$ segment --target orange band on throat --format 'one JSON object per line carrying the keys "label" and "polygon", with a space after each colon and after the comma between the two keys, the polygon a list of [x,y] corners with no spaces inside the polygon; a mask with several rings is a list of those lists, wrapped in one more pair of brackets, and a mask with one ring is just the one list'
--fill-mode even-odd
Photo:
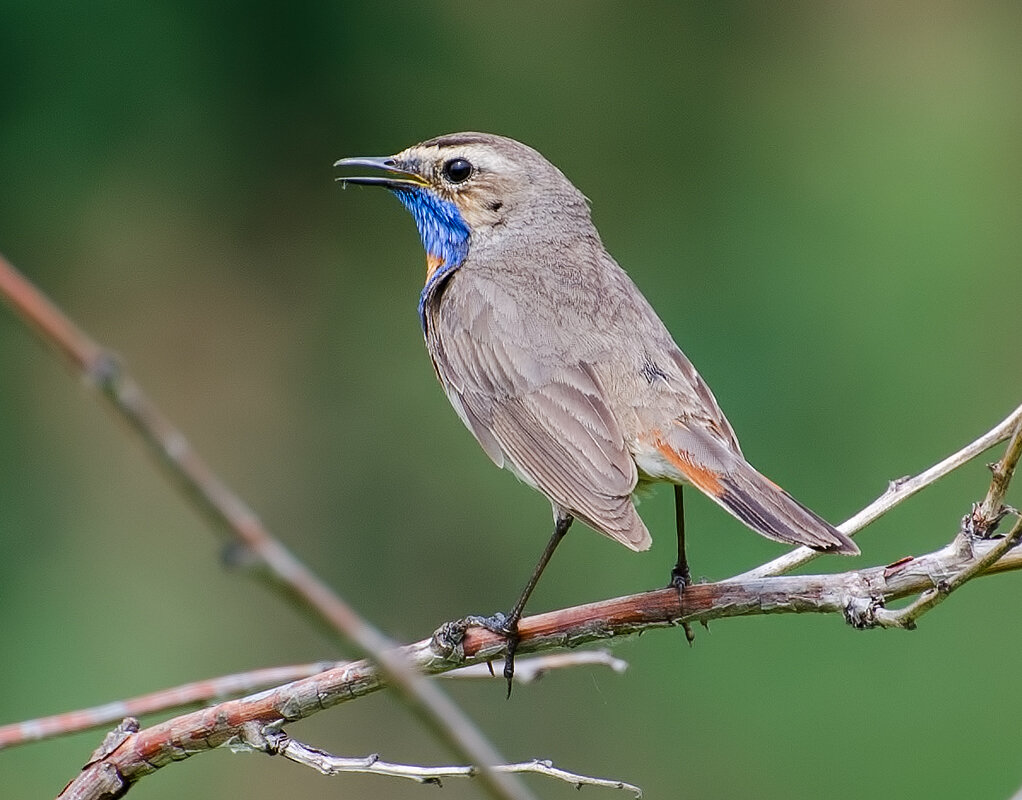
{"label": "orange band on throat", "polygon": [[440,256],[431,254],[427,254],[426,263],[427,263],[426,278],[427,283],[433,276],[444,264],[444,259]]}

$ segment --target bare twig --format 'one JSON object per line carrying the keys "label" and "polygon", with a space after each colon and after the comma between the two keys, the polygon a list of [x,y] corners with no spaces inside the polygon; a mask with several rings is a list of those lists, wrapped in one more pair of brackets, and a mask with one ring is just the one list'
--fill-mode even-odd
{"label": "bare twig", "polygon": [[322,672],[336,666],[338,662],[318,662],[307,664],[268,668],[192,682],[187,684],[93,707],[7,725],[0,727],[0,749],[95,728],[106,727],[126,717],[133,717],[182,708],[252,693]]}
{"label": "bare twig", "polygon": [[[278,734],[282,725],[393,684],[459,754],[481,768],[480,777],[493,797],[528,797],[523,787],[492,768],[502,760],[451,701],[431,687],[417,671],[433,675],[494,658],[506,647],[503,636],[461,623],[443,625],[430,640],[399,648],[361,618],[268,533],[251,511],[209,469],[110,356],[73,325],[60,311],[0,257],[0,294],[103,393],[120,415],[134,427],[179,485],[219,524],[260,558],[277,584],[360,646],[373,660],[355,662],[252,696],[226,702],[141,730],[125,725],[60,796],[78,798],[121,797],[135,780],[169,763],[211,748]],[[836,575],[764,577],[808,562],[816,553],[801,550],[725,582],[687,586],[681,599],[673,587],[531,617],[520,622],[521,653],[570,647],[653,628],[739,615],[800,612],[840,612],[854,627],[911,626],[884,607],[889,600],[924,593],[914,605],[923,613],[954,588],[979,574],[1022,568],[1022,522],[1000,540],[968,538],[969,547],[962,547],[963,535],[942,550],[889,565]],[[917,477],[894,483],[886,494],[840,527],[850,534],[1020,427],[1022,406],[988,434]],[[994,486],[979,510],[997,515],[1022,445],[1016,443],[994,469]]]}
{"label": "bare twig", "polygon": [[[530,684],[539,680],[552,670],[570,668],[587,665],[606,666],[616,673],[622,673],[628,668],[628,662],[614,656],[608,649],[599,649],[562,653],[552,653],[526,658],[516,659],[514,679],[516,684]],[[443,677],[453,679],[476,678],[505,681],[503,675],[494,672],[490,664],[475,664],[447,673],[443,673]]]}
{"label": "bare twig", "polygon": [[489,770],[489,765],[505,761],[458,706],[404,662],[394,642],[369,623],[276,539],[246,504],[206,464],[182,435],[122,369],[115,358],[77,327],[60,309],[0,255],[0,293],[21,317],[47,342],[63,355],[71,367],[84,375],[109,403],[112,409],[136,431],[171,479],[221,531],[225,531],[260,560],[273,584],[315,619],[326,621],[332,629],[354,643],[362,652],[378,660],[389,682],[441,740],[447,743],[459,758],[482,765],[482,784],[493,797],[525,799],[532,796],[520,782]]}
{"label": "bare twig", "polygon": [[[871,504],[837,527],[845,534],[851,536],[918,492],[1007,438],[1022,422],[1022,406],[1019,406],[995,427],[960,450],[944,459],[918,475],[891,481],[887,491]],[[799,547],[784,555],[754,569],[736,576],[732,580],[743,580],[785,574],[816,559],[822,554],[806,547]]]}
{"label": "bare twig", "polygon": [[[936,552],[884,566],[833,575],[782,576],[686,586],[681,601],[674,587],[532,616],[520,621],[520,653],[558,650],[687,622],[772,613],[838,613],[858,629],[884,625],[877,613],[888,602],[929,590],[985,559],[1004,540],[977,540],[965,551],[954,543]],[[62,797],[81,799],[100,796],[87,788],[101,785],[112,771],[128,782],[190,755],[224,745],[255,730],[267,734],[277,732],[284,725],[384,688],[377,667],[362,659],[251,697],[233,700],[161,723],[132,734],[113,752],[87,768]],[[402,648],[404,657],[425,673],[437,674],[500,656],[506,643],[499,634],[461,622],[444,624],[431,638]],[[1022,547],[1014,547],[984,571],[990,573],[1022,568]]]}
{"label": "bare twig", "polygon": [[981,537],[993,532],[1003,516],[1014,510],[1004,507],[1004,501],[1007,490],[1022,453],[1022,419],[1015,428],[1005,453],[1000,460],[991,466],[992,472],[991,485],[984,500],[971,516],[972,532]]}
{"label": "bare twig", "polygon": [[[905,608],[895,611],[877,609],[877,623],[885,627],[915,628],[917,619],[943,601],[954,591],[973,578],[990,568],[1018,544],[1022,536],[1022,517],[1019,517],[1010,532],[968,565],[921,594],[919,598]],[[990,487],[983,503],[975,507],[974,512],[963,519],[963,527],[952,546],[969,552],[978,537],[984,537],[994,530],[1005,514],[1015,510],[1004,508],[1003,501],[1022,451],[1022,422],[1014,430],[1004,455],[992,468],[993,475]]]}
{"label": "bare twig", "polygon": [[[195,682],[93,707],[25,721],[0,727],[0,749],[7,748],[87,730],[107,727],[124,718],[182,709],[197,705],[253,693],[317,674],[342,665],[348,662],[318,662],[314,663],[259,669]],[[606,666],[619,674],[627,669],[627,662],[614,656],[608,650],[586,650],[576,652],[547,654],[519,659],[516,663],[515,682],[522,685],[538,681],[549,671],[586,666]],[[495,679],[496,675],[488,664],[474,664],[442,675],[449,679]]]}
{"label": "bare twig", "polygon": [[[249,743],[257,750],[277,754],[329,776],[349,773],[372,774],[409,779],[419,783],[440,785],[444,779],[462,777],[475,777],[479,772],[474,766],[450,766],[430,767],[384,761],[376,754],[365,757],[339,757],[301,743],[282,733],[267,736],[257,733],[255,742]],[[567,782],[580,789],[584,786],[592,786],[630,791],[637,799],[643,796],[639,787],[617,780],[603,779],[571,772],[556,767],[548,760],[533,760],[526,762],[498,765],[494,768],[501,772],[538,774]]]}
{"label": "bare twig", "polygon": [[[995,541],[981,556],[970,559],[969,563],[945,579],[940,580],[932,587],[924,591],[914,602],[902,609],[894,611],[883,608],[875,608],[875,622],[877,626],[910,629],[915,629],[917,619],[943,601],[954,591],[973,578],[989,569],[995,564],[1008,552],[1017,546],[1022,535],[1022,520],[1018,520],[1008,535]],[[969,550],[975,540],[969,533],[962,532],[949,547],[965,551]]]}

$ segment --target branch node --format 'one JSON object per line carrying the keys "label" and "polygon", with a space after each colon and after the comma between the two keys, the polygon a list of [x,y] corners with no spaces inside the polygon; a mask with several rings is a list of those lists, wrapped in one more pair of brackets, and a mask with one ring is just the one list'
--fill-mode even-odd
{"label": "branch node", "polygon": [[103,741],[91,755],[87,765],[103,760],[115,751],[128,738],[140,730],[140,724],[137,718],[129,716],[125,718],[113,729],[106,734]]}
{"label": "branch node", "polygon": [[[966,562],[972,560],[975,556],[976,551],[975,544],[986,538],[968,530],[962,530],[957,534],[949,545],[947,549],[954,553],[957,561],[962,562]],[[934,585],[938,581],[934,579]]]}
{"label": "branch node", "polygon": [[896,628],[904,630],[916,630],[916,624],[913,618],[905,615],[904,610],[891,611],[885,608],[877,608],[875,611],[875,627],[886,628]]}
{"label": "branch node", "polygon": [[906,483],[911,480],[912,476],[910,475],[903,475],[903,476],[890,480],[886,492],[888,494],[895,493]]}
{"label": "branch node", "polygon": [[992,537],[1004,517],[1016,512],[1012,507],[1005,505],[1000,505],[993,514],[987,515],[984,510],[983,505],[975,503],[971,514],[967,516],[969,534],[979,539],[987,539]]}
{"label": "branch node", "polygon": [[84,367],[82,375],[86,382],[106,392],[116,384],[122,374],[122,365],[118,356],[108,349],[100,349]]}
{"label": "branch node", "polygon": [[850,596],[843,610],[845,621],[855,629],[860,630],[872,629],[879,625],[878,617],[884,610],[884,603],[883,598],[875,595],[870,597]]}
{"label": "branch node", "polygon": [[270,755],[279,755],[281,747],[287,738],[281,731],[272,729],[268,726],[256,721],[241,723],[238,734],[225,743],[233,752],[255,751]]}
{"label": "branch node", "polygon": [[264,562],[261,556],[247,543],[239,540],[233,540],[224,544],[220,553],[220,562],[225,569],[242,571],[264,566]]}
{"label": "branch node", "polygon": [[974,502],[970,513],[962,517],[960,525],[960,532],[970,537],[981,538],[978,534],[978,529],[980,522],[979,512],[980,504]]}
{"label": "branch node", "polygon": [[433,651],[446,661],[462,662],[465,657],[463,644],[468,624],[468,620],[447,621],[434,631],[431,642]]}

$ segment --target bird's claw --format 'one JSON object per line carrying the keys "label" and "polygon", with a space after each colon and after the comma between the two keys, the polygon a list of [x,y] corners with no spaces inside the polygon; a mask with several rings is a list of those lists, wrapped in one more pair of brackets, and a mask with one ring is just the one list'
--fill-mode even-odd
{"label": "bird's claw", "polygon": [[680,599],[685,588],[692,584],[692,580],[690,571],[686,564],[685,566],[676,565],[671,570],[669,586],[673,587],[678,591]]}
{"label": "bird's claw", "polygon": [[[687,566],[677,565],[671,571],[671,575],[669,586],[675,588],[678,594],[679,604],[684,609],[684,591],[686,587],[692,584],[691,574]],[[688,622],[680,622],[682,627],[687,641],[691,646],[695,638],[694,633]]]}
{"label": "bird's claw", "polygon": [[[503,637],[505,641],[505,660],[502,674],[507,683],[507,697],[510,698],[513,682],[515,653],[520,640],[517,621],[512,621],[509,616],[500,611],[489,617],[470,616],[465,619],[467,623],[481,627]],[[490,669],[492,675],[492,663]]]}
{"label": "bird's claw", "polygon": [[465,618],[465,623],[483,628],[491,632],[499,635],[506,636],[514,632],[508,624],[508,616],[502,612],[498,612],[488,617],[472,615]]}

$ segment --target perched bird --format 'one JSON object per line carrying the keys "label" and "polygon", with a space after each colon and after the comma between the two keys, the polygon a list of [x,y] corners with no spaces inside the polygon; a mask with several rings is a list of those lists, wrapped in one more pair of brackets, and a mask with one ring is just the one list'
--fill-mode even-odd
{"label": "perched bird", "polygon": [[544,567],[574,518],[636,552],[650,547],[651,535],[636,511],[632,496],[646,483],[665,481],[675,484],[680,557],[671,577],[680,590],[690,577],[685,557],[681,485],[693,485],[760,535],[782,542],[846,554],[860,552],[852,541],[752,467],[743,456],[737,438],[711,392],[642,293],[604,248],[583,194],[537,151],[508,137],[468,131],[436,137],[389,157],[341,158],[335,167],[378,169],[375,175],[337,178],[345,183],[382,186],[392,191],[413,216],[426,252],[426,279],[417,305],[425,341],[438,377],[456,412],[497,466],[506,468],[551,500],[556,530],[514,610],[491,620],[508,638],[505,672],[510,690],[518,620]]}

